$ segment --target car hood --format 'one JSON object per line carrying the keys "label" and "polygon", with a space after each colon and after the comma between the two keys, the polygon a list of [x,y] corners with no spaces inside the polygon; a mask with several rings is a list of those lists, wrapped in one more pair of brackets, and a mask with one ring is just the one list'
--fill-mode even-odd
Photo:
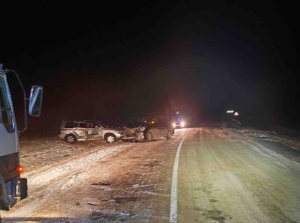
{"label": "car hood", "polygon": [[122,130],[122,128],[118,127],[110,127],[102,129],[105,130],[113,130],[118,131]]}

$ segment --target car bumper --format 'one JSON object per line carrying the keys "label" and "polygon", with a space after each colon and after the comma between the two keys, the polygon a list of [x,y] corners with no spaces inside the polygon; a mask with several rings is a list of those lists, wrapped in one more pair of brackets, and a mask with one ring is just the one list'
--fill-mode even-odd
{"label": "car bumper", "polygon": [[123,136],[119,133],[116,133],[115,135],[117,139],[119,139]]}
{"label": "car bumper", "polygon": [[181,128],[183,127],[179,124],[175,125],[175,128]]}

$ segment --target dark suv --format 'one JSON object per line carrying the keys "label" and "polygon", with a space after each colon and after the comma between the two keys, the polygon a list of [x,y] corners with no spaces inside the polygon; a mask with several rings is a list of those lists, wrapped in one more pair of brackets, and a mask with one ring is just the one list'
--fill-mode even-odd
{"label": "dark suv", "polygon": [[133,142],[145,140],[148,141],[161,137],[166,137],[166,139],[170,139],[171,137],[174,133],[174,129],[172,126],[171,120],[169,115],[159,114],[143,114],[139,116],[134,118],[129,122],[126,125],[123,129],[123,140],[129,140]]}

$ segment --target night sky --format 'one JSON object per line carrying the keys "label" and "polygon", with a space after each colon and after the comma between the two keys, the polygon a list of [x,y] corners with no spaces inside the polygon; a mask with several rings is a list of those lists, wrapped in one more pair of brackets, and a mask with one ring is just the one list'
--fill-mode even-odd
{"label": "night sky", "polygon": [[244,118],[257,118],[279,124],[288,123],[300,123],[298,102],[299,64],[298,22],[299,16],[296,5],[273,1],[196,1],[150,1],[117,2],[90,4],[86,2],[68,4],[64,3],[55,4],[41,3],[37,4],[19,3],[1,4],[1,42],[0,61],[5,68],[17,70],[28,92],[32,84],[43,85],[45,89],[42,116],[31,122],[51,126],[55,131],[62,119],[78,118],[85,119],[96,118],[113,125],[122,123],[135,114],[154,111],[172,113],[177,110],[199,121],[222,116],[227,109],[237,109]]}

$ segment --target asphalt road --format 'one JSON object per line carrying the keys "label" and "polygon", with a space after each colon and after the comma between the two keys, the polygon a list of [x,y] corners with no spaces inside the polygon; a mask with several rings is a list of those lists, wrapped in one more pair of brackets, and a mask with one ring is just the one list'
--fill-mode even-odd
{"label": "asphalt road", "polygon": [[[2,212],[2,222],[161,222],[300,222],[300,154],[298,150],[258,136],[241,129],[215,128],[192,128],[176,130],[171,140],[160,139],[147,143],[128,143],[118,142],[114,144],[106,144],[102,142],[88,150],[90,143],[73,145],[77,152],[57,159],[59,147],[55,150],[57,155],[41,169],[33,168],[25,175],[29,182],[29,197],[25,200],[18,203],[11,212]],[[48,149],[43,147],[43,156],[52,157],[53,146]],[[34,160],[32,155],[28,155],[20,160],[30,165],[29,160]]]}
{"label": "asphalt road", "polygon": [[280,154],[279,151],[284,151],[285,147],[278,144],[275,148],[258,142],[259,140],[248,135],[243,132],[232,129],[220,129],[200,128],[191,130],[184,143],[181,152],[179,169],[178,186],[178,222],[300,222],[300,194],[299,190],[300,182],[300,164]]}

